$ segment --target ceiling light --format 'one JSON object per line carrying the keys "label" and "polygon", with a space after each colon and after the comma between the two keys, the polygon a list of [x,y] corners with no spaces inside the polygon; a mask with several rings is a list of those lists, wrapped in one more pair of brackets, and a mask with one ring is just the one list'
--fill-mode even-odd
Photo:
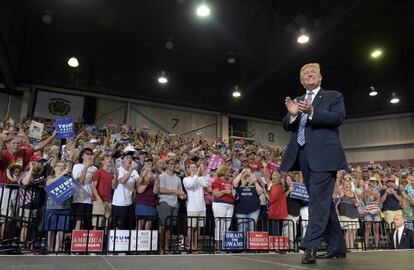
{"label": "ceiling light", "polygon": [[233,94],[232,92],[233,97],[238,98],[241,96],[241,93],[239,88],[237,84],[234,88]]}
{"label": "ceiling light", "polygon": [[400,99],[397,97],[395,93],[392,93],[392,96],[390,100],[390,103],[394,104],[399,103]]}
{"label": "ceiling light", "polygon": [[230,64],[234,64],[236,62],[235,53],[233,51],[229,51],[228,54],[227,62]]}
{"label": "ceiling light", "polygon": [[52,12],[48,10],[43,14],[42,19],[43,23],[47,24],[51,24],[53,20],[53,12]]}
{"label": "ceiling light", "polygon": [[158,81],[160,84],[164,84],[168,83],[168,79],[167,79],[165,71],[161,71],[161,73],[159,77],[158,76]]}
{"label": "ceiling light", "polygon": [[79,63],[76,57],[72,57],[67,61],[69,62],[67,62],[70,67],[78,67],[79,65]]}
{"label": "ceiling light", "polygon": [[371,96],[376,96],[378,93],[372,85],[371,88],[370,86],[371,92],[368,94]]}
{"label": "ceiling light", "polygon": [[297,41],[298,43],[303,44],[308,43],[310,38],[309,37],[309,36],[305,34],[301,34],[298,38]]}
{"label": "ceiling light", "polygon": [[377,58],[381,56],[382,55],[382,51],[378,49],[377,49],[373,51],[372,50],[371,57],[373,58]]}
{"label": "ceiling light", "polygon": [[196,11],[197,15],[201,17],[205,17],[210,15],[210,10],[208,6],[204,3],[203,3],[197,7]]}

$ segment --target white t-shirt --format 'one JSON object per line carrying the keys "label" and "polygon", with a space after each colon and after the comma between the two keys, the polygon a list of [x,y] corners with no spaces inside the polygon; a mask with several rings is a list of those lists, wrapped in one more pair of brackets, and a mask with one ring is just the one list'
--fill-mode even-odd
{"label": "white t-shirt", "polygon": [[183,180],[183,184],[187,192],[188,199],[187,202],[187,211],[205,211],[206,207],[204,197],[204,187],[208,187],[210,185],[209,178],[208,176],[203,177],[195,176],[197,175],[193,176],[189,176],[184,178]]}
{"label": "white t-shirt", "polygon": [[[82,187],[73,195],[73,203],[81,203],[92,204],[92,177],[93,173],[98,169],[94,166],[90,166],[92,167],[89,167],[86,174],[86,178],[84,184],[80,186]],[[79,181],[79,178],[84,168],[84,164],[79,163],[73,166],[72,173],[73,178]]]}
{"label": "white t-shirt", "polygon": [[135,183],[137,180],[139,176],[138,172],[135,170],[133,170],[129,178],[125,184],[123,184],[119,181],[124,175],[128,173],[128,171],[122,167],[118,167],[118,182],[113,195],[112,205],[119,206],[127,206],[132,205],[132,195],[135,187]]}

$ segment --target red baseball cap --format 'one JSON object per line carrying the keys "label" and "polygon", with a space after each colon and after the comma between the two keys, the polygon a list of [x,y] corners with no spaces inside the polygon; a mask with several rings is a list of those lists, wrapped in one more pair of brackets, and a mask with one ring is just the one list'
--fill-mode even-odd
{"label": "red baseball cap", "polygon": [[30,158],[31,163],[32,161],[41,162],[45,162],[45,158],[44,160],[41,156],[35,155]]}

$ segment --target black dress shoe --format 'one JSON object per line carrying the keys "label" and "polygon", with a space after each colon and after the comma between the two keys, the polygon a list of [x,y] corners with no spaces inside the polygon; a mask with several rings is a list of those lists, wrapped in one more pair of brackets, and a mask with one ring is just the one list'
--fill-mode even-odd
{"label": "black dress shoe", "polygon": [[317,258],[320,259],[324,259],[341,258],[346,258],[346,253],[344,252],[334,253],[328,252],[326,253],[325,253],[317,255]]}
{"label": "black dress shoe", "polygon": [[307,249],[306,249],[301,261],[302,261],[302,264],[315,264],[316,262],[317,255],[315,250]]}

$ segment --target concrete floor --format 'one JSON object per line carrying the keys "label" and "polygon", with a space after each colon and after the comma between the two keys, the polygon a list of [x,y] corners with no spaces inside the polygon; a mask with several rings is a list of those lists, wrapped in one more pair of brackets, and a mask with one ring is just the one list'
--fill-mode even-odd
{"label": "concrete floor", "polygon": [[54,255],[44,256],[37,255],[33,256],[0,256],[0,269],[39,270],[73,269],[86,270],[125,270],[140,269],[144,270],[148,269],[165,270],[185,270],[189,269],[204,270],[210,269],[219,270],[279,270],[315,269],[332,270],[338,269],[367,270],[398,270],[413,269],[414,265],[414,250],[406,251],[387,251],[365,252],[356,252],[348,253],[347,259],[318,260],[317,264],[313,265],[301,265],[300,260],[302,254],[231,254],[209,255],[156,255],[148,256],[144,255],[132,256],[58,256]]}

